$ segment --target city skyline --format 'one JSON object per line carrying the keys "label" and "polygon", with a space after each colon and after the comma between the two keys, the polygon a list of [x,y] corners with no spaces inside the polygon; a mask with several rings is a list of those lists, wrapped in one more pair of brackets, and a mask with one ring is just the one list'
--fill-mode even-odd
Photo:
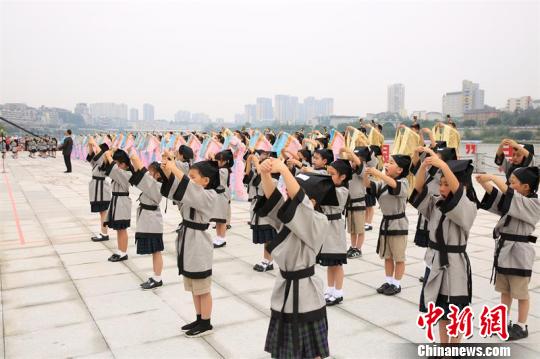
{"label": "city skyline", "polygon": [[[480,83],[486,92],[485,103],[502,108],[509,97],[530,96],[540,99],[540,3],[477,3],[425,2],[421,3],[331,2],[268,2],[260,8],[244,1],[229,3],[202,1],[198,2],[106,3],[24,3],[0,2],[0,51],[2,58],[0,69],[0,97],[3,102],[23,102],[33,106],[44,105],[72,109],[77,102],[95,103],[111,101],[138,108],[142,117],[142,103],[152,103],[156,109],[155,118],[172,119],[179,108],[230,120],[256,97],[268,97],[272,94],[290,93],[300,98],[332,96],[336,102],[334,113],[347,114],[385,111],[387,102],[386,93],[388,84],[403,83],[407,89],[405,108],[409,111],[419,110],[440,111],[441,95],[452,90],[465,77]],[[206,26],[200,26],[195,19],[205,18]],[[450,22],[440,21],[442,12]]]}

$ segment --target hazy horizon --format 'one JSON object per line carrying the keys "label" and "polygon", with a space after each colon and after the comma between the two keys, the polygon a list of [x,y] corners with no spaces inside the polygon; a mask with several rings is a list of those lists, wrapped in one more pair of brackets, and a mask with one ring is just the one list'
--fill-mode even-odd
{"label": "hazy horizon", "polygon": [[156,118],[172,119],[176,111],[204,112],[215,118],[230,120],[257,97],[274,97],[277,93],[298,96],[300,101],[309,96],[334,98],[334,113],[344,115],[386,111],[386,91],[389,84],[402,82],[405,86],[405,106],[408,112],[416,110],[441,111],[441,98],[444,92],[460,91],[463,78],[478,83],[485,92],[485,104],[500,108],[504,106],[508,97],[530,96],[540,99],[540,2],[455,2],[293,1],[282,1],[72,2],[20,2],[0,1],[0,103],[24,102],[32,106],[43,105],[73,109],[76,103],[117,102],[139,109],[141,117],[143,103],[154,104]]}

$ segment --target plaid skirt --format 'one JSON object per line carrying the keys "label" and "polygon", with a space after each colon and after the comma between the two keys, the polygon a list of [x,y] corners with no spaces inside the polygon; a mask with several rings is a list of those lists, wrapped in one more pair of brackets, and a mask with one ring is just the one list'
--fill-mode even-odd
{"label": "plaid skirt", "polygon": [[149,237],[142,238],[138,238],[136,233],[135,240],[137,247],[136,253],[140,255],[149,254],[160,252],[164,250],[164,245],[162,237],[162,234],[156,234],[156,238],[147,238]]}
{"label": "plaid skirt", "polygon": [[293,344],[293,338],[292,323],[288,322],[283,322],[283,341],[282,345],[279,344],[278,339],[279,317],[271,318],[266,338],[265,351],[271,354],[271,358],[314,358],[319,356],[323,358],[329,357],[328,334],[328,323],[326,317],[310,322],[300,322],[298,325],[299,340],[298,345],[298,353],[294,353]]}
{"label": "plaid skirt", "polygon": [[254,244],[263,244],[275,240],[277,236],[277,232],[274,228],[269,226],[267,227],[252,226],[252,240]]}
{"label": "plaid skirt", "polygon": [[111,201],[102,201],[100,202],[96,202],[90,203],[91,207],[91,212],[94,213],[105,211],[109,208],[110,202]]}

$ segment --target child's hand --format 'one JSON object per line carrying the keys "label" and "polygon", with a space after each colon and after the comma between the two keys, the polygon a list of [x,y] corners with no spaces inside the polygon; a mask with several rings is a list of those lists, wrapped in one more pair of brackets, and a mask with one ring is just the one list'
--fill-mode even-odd
{"label": "child's hand", "polygon": [[371,167],[367,167],[365,171],[366,174],[369,175],[376,177],[380,177],[381,176],[381,172],[376,169],[377,168]]}
{"label": "child's hand", "polygon": [[444,166],[445,162],[441,160],[438,156],[431,156],[426,159],[423,161],[427,164],[425,165],[430,165],[435,167],[440,168],[443,166]]}
{"label": "child's hand", "polygon": [[281,173],[285,170],[288,170],[284,162],[278,159],[273,158],[271,161],[272,169],[272,173]]}
{"label": "child's hand", "polygon": [[272,165],[270,160],[266,160],[261,164],[259,168],[261,173],[270,174],[272,171]]}
{"label": "child's hand", "polygon": [[481,184],[484,183],[488,182],[492,180],[492,175],[488,174],[480,174],[475,176],[476,181]]}

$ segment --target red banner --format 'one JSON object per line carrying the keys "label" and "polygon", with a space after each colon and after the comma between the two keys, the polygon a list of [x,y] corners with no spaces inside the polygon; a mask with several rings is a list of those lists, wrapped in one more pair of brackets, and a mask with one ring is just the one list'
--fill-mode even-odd
{"label": "red banner", "polygon": [[466,154],[476,154],[477,150],[477,145],[474,143],[467,143],[465,146]]}
{"label": "red banner", "polygon": [[388,144],[383,144],[382,149],[382,155],[384,162],[388,162],[390,155],[390,145]]}
{"label": "red banner", "polygon": [[506,158],[507,157],[511,157],[513,154],[513,148],[510,146],[509,145],[505,145],[504,147],[503,145],[503,152]]}

